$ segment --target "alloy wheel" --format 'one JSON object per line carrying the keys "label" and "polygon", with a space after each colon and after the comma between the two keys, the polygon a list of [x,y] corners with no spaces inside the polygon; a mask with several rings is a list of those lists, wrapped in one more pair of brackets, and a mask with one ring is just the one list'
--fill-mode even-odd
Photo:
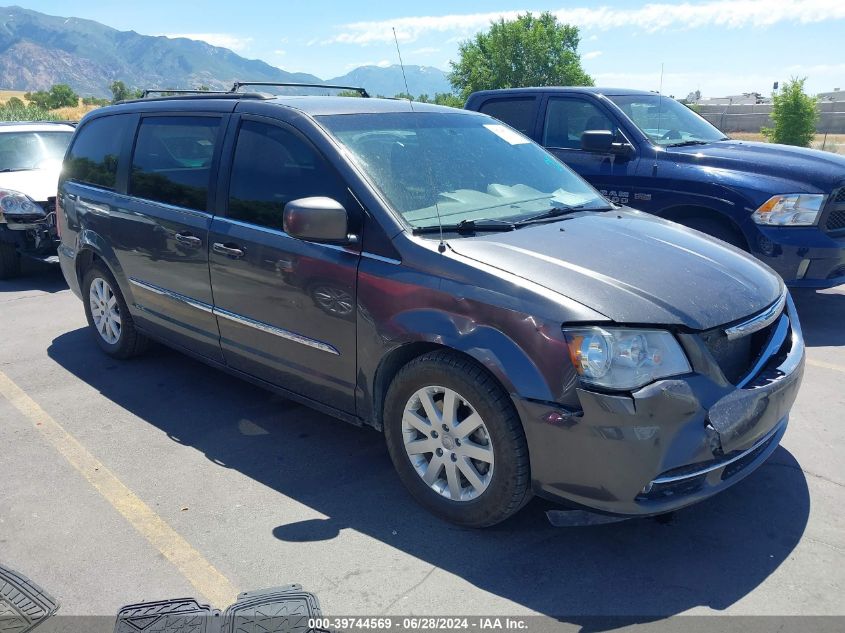
{"label": "alloy wheel", "polygon": [[91,313],[95,328],[100,337],[110,345],[115,345],[119,341],[121,333],[121,321],[120,308],[115,294],[107,281],[97,276],[91,283],[89,293],[89,302]]}
{"label": "alloy wheel", "polygon": [[469,501],[475,499],[487,489],[491,481],[494,465],[494,457],[492,441],[484,421],[472,405],[453,389],[439,386],[430,386],[417,390],[405,405],[402,421],[402,432],[405,451],[416,472],[425,483],[441,496],[454,501]]}

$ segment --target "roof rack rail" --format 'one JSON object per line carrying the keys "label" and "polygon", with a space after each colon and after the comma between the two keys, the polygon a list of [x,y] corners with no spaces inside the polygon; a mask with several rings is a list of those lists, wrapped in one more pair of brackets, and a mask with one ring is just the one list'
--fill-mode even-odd
{"label": "roof rack rail", "polygon": [[306,83],[278,82],[254,81],[235,81],[230,93],[237,93],[240,88],[244,86],[262,86],[285,87],[308,88],[325,88],[341,90],[346,90],[358,92],[362,97],[366,98],[370,97],[369,93],[362,87],[326,84]]}
{"label": "roof rack rail", "polygon": [[227,94],[232,91],[217,91],[193,89],[187,89],[154,88],[143,90],[141,98],[145,98],[151,94],[159,94],[163,96],[187,94]]}

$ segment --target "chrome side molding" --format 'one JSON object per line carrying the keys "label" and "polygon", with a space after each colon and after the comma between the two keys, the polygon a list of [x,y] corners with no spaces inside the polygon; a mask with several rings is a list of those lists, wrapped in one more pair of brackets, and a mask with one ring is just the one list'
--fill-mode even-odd
{"label": "chrome side molding", "polygon": [[[335,355],[340,355],[339,351],[330,344],[287,330],[232,312],[225,310],[143,281],[129,277],[130,284],[202,311],[261,331],[297,343]],[[136,306],[141,310],[150,311],[136,302]]]}

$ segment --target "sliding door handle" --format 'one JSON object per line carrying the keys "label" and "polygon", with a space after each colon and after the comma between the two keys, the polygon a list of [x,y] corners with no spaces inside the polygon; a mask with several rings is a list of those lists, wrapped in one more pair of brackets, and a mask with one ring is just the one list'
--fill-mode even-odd
{"label": "sliding door handle", "polygon": [[199,248],[202,244],[202,240],[195,236],[190,233],[177,233],[175,236],[176,241],[183,245],[187,246],[191,248]]}

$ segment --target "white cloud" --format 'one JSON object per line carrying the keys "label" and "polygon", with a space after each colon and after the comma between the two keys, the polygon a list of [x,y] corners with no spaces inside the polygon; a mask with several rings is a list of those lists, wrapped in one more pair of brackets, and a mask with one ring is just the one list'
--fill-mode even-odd
{"label": "white cloud", "polygon": [[[671,28],[694,28],[713,26],[724,28],[765,27],[784,22],[808,24],[816,22],[845,19],[845,3],[841,0],[781,0],[777,2],[762,2],[758,0],[706,0],[701,2],[665,3],[652,3],[629,9],[602,7],[561,8],[553,12],[561,21],[587,28],[602,31],[615,28],[637,28],[651,33]],[[346,24],[340,27],[340,33],[325,42],[358,44],[389,43],[393,41],[393,28],[399,41],[410,42],[430,33],[461,33],[467,35],[488,27],[491,21],[502,19],[511,20],[526,10],[435,16],[417,16],[378,21],[365,21]]]}
{"label": "white cloud", "polygon": [[599,39],[598,36],[599,35],[594,34],[587,38],[587,41],[596,41]]}
{"label": "white cloud", "polygon": [[168,33],[163,35],[171,39],[180,38],[202,41],[213,46],[227,48],[236,51],[245,50],[253,40],[253,38],[247,37],[239,37],[232,34],[224,33],[182,33],[180,34]]}
{"label": "white cloud", "polygon": [[382,60],[380,61],[375,65],[381,68],[386,68],[390,66],[391,62],[388,60]]}
{"label": "white cloud", "polygon": [[274,55],[279,56],[283,56],[287,54],[287,51],[282,49],[277,49],[273,51]]}
{"label": "white cloud", "polygon": [[603,54],[603,51],[597,50],[593,51],[591,51],[584,53],[581,57],[585,60],[595,59]]}

